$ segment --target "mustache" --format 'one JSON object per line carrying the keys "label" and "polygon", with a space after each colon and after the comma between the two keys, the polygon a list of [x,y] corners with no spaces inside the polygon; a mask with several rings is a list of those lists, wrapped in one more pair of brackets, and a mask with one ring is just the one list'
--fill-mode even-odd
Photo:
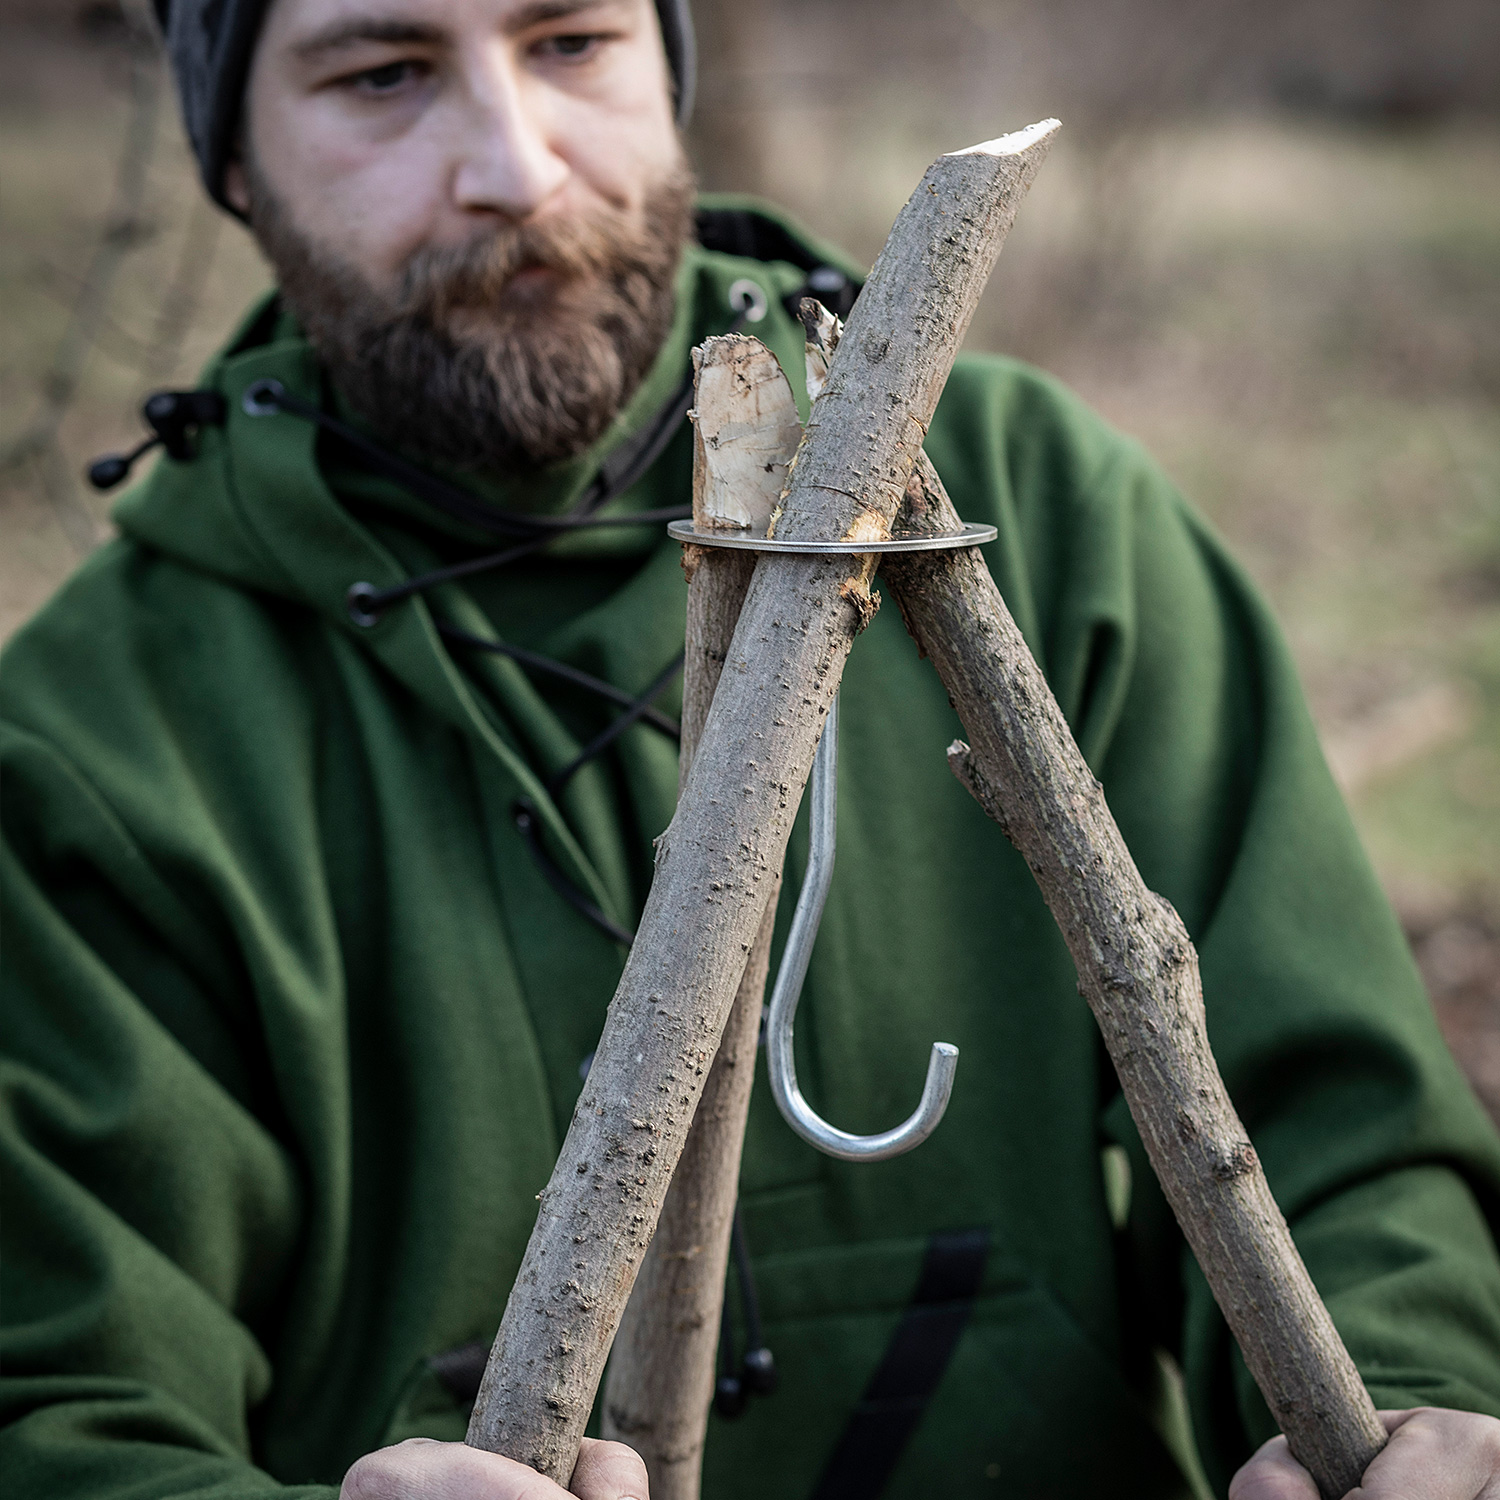
{"label": "mustache", "polygon": [[415,253],[403,270],[393,309],[398,316],[419,318],[441,327],[457,313],[496,309],[517,273],[538,268],[554,272],[564,281],[603,281],[634,304],[638,298],[629,294],[650,275],[650,254],[637,245],[641,232],[621,214],[602,209],[587,217],[557,218],[503,226],[456,246],[426,247]]}

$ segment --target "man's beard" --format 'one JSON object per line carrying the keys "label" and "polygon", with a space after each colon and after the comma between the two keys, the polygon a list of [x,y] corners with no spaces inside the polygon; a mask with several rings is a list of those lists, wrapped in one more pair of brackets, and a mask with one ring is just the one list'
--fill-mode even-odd
{"label": "man's beard", "polygon": [[[393,294],[380,293],[353,267],[303,234],[253,163],[248,164],[251,227],[277,273],[283,298],[302,324],[337,388],[384,440],[426,458],[461,466],[533,466],[576,456],[595,443],[648,373],[674,320],[676,271],[693,222],[694,183],[684,161],[650,193],[639,218],[608,208],[586,217],[504,225],[461,246],[421,249],[410,259]],[[550,274],[511,284],[517,272],[536,267]]]}

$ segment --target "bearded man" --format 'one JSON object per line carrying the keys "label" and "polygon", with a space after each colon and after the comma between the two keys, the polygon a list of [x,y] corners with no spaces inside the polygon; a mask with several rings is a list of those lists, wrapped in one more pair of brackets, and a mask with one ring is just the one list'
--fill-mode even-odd
{"label": "bearded man", "polygon": [[[207,189],[256,233],[279,277],[192,392],[152,407],[169,453],[116,510],[119,530],[12,645],[5,662],[7,1332],[2,1468],[13,1500],[332,1496],[537,1500],[564,1492],[524,1467],[457,1442],[651,874],[650,845],[675,804],[674,680],[684,632],[679,550],[660,525],[690,494],[685,384],[692,344],[751,315],[802,397],[802,333],[786,304],[852,290],[855,268],[767,209],[695,199],[676,131],[691,91],[691,31],[676,0],[157,0]],[[1157,1191],[1063,947],[1022,861],[947,773],[941,750],[959,726],[892,612],[861,637],[844,678],[839,865],[807,987],[803,1075],[829,1115],[860,1129],[890,1124],[931,1034],[958,1041],[967,1059],[945,1126],[914,1155],[867,1167],[812,1154],[756,1093],[740,1186],[749,1271],[781,1387],[714,1418],[705,1465],[708,1496],[1185,1494],[1187,1482],[1162,1432],[1159,1349],[1181,1365],[1202,1465],[1240,1500],[1311,1500]],[[1360,1493],[1459,1499],[1500,1493],[1500,1145],[1452,1064],[1324,766],[1283,645],[1242,573],[1144,456],[1041,375],[1009,361],[960,360],[927,445],[962,514],[1000,529],[986,557],[1107,793],[1148,883],[1175,903],[1199,946],[1212,1035],[1226,1078],[1316,1281],[1394,1436]],[[644,1469],[626,1447],[591,1443],[571,1482],[589,1500],[646,1495]]]}

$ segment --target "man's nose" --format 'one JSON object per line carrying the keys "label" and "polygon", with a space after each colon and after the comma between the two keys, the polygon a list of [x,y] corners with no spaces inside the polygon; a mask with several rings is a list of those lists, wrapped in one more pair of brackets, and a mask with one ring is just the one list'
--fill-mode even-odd
{"label": "man's nose", "polygon": [[571,168],[553,149],[548,137],[549,114],[545,89],[522,77],[502,47],[492,50],[469,70],[463,137],[452,182],[455,205],[468,212],[494,212],[522,220],[538,210],[567,181]]}

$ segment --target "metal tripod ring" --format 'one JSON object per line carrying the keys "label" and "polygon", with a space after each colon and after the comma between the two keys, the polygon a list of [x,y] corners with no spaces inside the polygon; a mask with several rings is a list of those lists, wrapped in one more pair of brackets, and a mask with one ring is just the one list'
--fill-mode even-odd
{"label": "metal tripod ring", "polygon": [[832,875],[836,842],[838,699],[835,695],[822,732],[808,786],[811,836],[809,862],[770,1002],[766,1039],[770,1085],[779,1112],[797,1135],[822,1152],[847,1161],[879,1161],[905,1153],[923,1142],[940,1123],[951,1095],[958,1057],[958,1047],[942,1042],[932,1045],[924,1087],[918,1107],[905,1122],[887,1131],[865,1137],[842,1131],[822,1119],[807,1102],[797,1084],[793,1047],[795,1016]]}
{"label": "metal tripod ring", "polygon": [[766,537],[764,524],[743,529],[699,530],[691,519],[670,522],[666,530],[673,539],[686,544],[773,553],[816,555],[880,555],[970,548],[993,541],[999,535],[996,526],[977,523],[964,523],[959,532],[909,537],[887,538],[877,543],[867,541],[790,541]]}

